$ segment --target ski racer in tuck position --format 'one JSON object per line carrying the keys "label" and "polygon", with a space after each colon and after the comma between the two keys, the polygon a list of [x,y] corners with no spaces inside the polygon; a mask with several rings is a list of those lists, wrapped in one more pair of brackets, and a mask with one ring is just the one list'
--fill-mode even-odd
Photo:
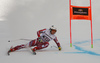
{"label": "ski racer in tuck position", "polygon": [[8,52],[8,56],[10,52],[13,52],[20,49],[34,46],[34,48],[32,48],[32,51],[35,52],[37,50],[45,48],[49,46],[49,41],[54,40],[54,42],[57,44],[59,52],[61,49],[60,43],[58,41],[56,36],[55,35],[56,31],[57,33],[57,29],[53,26],[51,26],[50,29],[44,29],[40,30],[37,32],[38,38],[30,41],[29,43],[20,45],[13,47],[12,46]]}

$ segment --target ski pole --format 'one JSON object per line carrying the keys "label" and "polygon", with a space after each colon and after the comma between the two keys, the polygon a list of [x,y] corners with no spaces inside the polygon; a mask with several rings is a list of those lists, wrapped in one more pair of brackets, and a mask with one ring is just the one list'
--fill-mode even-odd
{"label": "ski pole", "polygon": [[21,40],[30,41],[33,39],[16,39],[14,40],[8,40],[8,42],[12,42]]}

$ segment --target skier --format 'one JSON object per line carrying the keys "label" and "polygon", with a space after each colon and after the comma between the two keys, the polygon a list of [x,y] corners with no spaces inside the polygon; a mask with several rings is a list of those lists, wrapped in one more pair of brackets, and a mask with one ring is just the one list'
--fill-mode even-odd
{"label": "skier", "polygon": [[13,52],[20,49],[34,46],[34,48],[32,50],[36,55],[35,51],[41,49],[45,48],[49,46],[49,41],[54,40],[54,41],[57,45],[60,52],[61,48],[60,43],[58,41],[56,36],[55,35],[56,31],[57,33],[57,29],[53,26],[51,26],[50,29],[44,29],[40,30],[37,32],[38,38],[30,41],[29,43],[16,46],[17,47],[11,47],[9,51],[8,52],[8,56],[10,52]]}

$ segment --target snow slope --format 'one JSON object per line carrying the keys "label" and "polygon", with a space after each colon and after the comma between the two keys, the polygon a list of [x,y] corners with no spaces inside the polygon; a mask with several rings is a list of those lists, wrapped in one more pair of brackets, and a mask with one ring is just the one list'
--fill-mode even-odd
{"label": "snow slope", "polygon": [[[99,11],[100,7],[99,9],[100,4],[99,3],[100,1],[98,0],[92,0],[93,24],[93,32],[94,44],[94,48],[91,48],[90,28],[90,21],[83,21],[85,20],[79,21],[72,21],[72,31],[73,45],[74,46],[70,47],[69,26],[69,5],[68,0],[0,0],[0,39],[0,63],[42,63],[69,63],[99,63],[100,61],[100,45],[99,47],[100,41],[100,31],[99,27],[100,22],[98,21],[100,20]],[[33,39],[37,38],[36,32],[41,29],[45,28],[49,28],[51,25],[55,25],[58,31],[57,31],[56,35],[58,38],[59,42],[60,42],[62,47],[62,51],[58,51],[57,47],[56,49],[56,45],[52,40],[50,43],[49,47],[41,50],[37,51],[37,55],[33,55],[31,51],[28,49],[22,49],[18,51],[11,53],[11,55],[9,57],[7,54],[8,49],[12,46],[20,45],[21,44],[25,44],[29,42],[30,41],[21,40],[17,40],[22,38]],[[84,5],[88,6],[89,5],[89,1],[85,0],[73,0],[72,4],[75,5]],[[8,40],[15,40],[17,41],[8,42]]]}

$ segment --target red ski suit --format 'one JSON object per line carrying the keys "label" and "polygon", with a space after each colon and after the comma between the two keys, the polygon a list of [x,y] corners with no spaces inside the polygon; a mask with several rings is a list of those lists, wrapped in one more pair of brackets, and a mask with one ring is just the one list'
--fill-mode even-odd
{"label": "red ski suit", "polygon": [[13,48],[14,50],[18,50],[24,48],[28,47],[26,46],[30,47],[35,46],[36,50],[42,49],[48,47],[49,43],[49,41],[54,40],[54,41],[57,45],[59,48],[60,44],[58,41],[56,36],[51,34],[49,29],[43,29],[41,30],[40,30],[37,32],[38,38],[31,41],[27,44],[20,45]]}

